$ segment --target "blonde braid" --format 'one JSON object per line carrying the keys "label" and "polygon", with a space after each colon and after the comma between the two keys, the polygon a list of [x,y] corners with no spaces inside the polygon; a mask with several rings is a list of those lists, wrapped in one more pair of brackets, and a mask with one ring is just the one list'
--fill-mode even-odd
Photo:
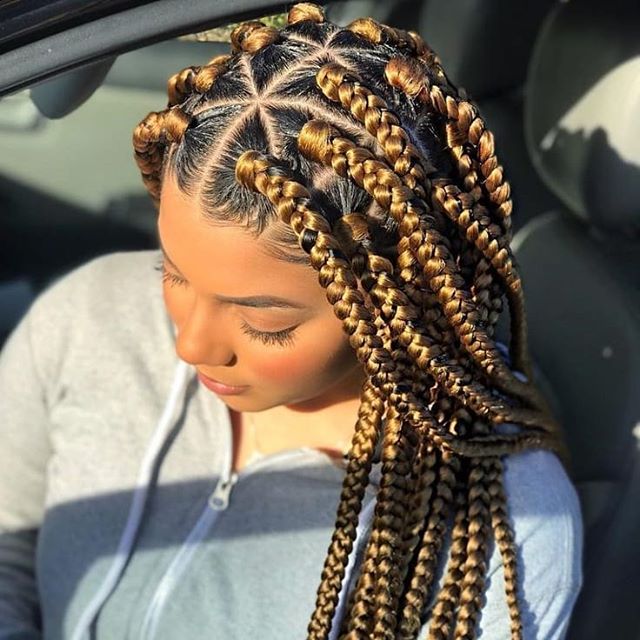
{"label": "blonde braid", "polygon": [[[389,110],[384,100],[373,94],[352,72],[337,64],[328,64],[321,68],[317,75],[317,82],[326,97],[339,102],[364,124],[369,133],[376,136],[394,170],[412,190],[416,197],[425,198],[425,189],[431,191],[431,185],[426,179],[427,173],[433,173],[433,168],[426,169],[422,166],[421,155],[412,143],[396,116]],[[513,302],[512,307],[519,311],[516,316],[519,321],[523,315],[522,289],[520,279],[513,266],[513,257],[506,238],[501,235],[499,229],[484,224],[470,212],[474,205],[472,196],[451,184],[445,188],[438,187],[433,190],[434,201],[439,205],[439,209],[464,230],[467,238],[490,262],[502,278]],[[502,361],[495,352],[490,355],[498,365],[497,385],[505,392],[522,397],[535,405],[544,405],[536,388],[530,385],[523,385],[506,366],[501,366]],[[385,72],[392,85],[398,83],[398,60],[394,58],[387,65]],[[487,358],[482,351],[476,350],[471,353],[482,366],[486,366]],[[482,332],[476,329],[473,334],[482,341]],[[445,238],[441,236],[438,240],[450,250]],[[451,256],[444,256],[445,260],[452,262]],[[520,322],[517,327],[527,327]],[[420,189],[415,188],[416,182]]]}
{"label": "blonde braid", "polygon": [[[465,492],[460,486],[456,491],[455,504],[455,513],[451,536],[450,556],[446,569],[446,577],[432,610],[429,626],[428,640],[449,640],[457,611],[460,597],[460,586],[464,577],[464,566],[466,559],[466,552],[468,541],[468,505]],[[414,623],[410,630],[417,628]],[[406,634],[406,638],[416,637]]]}
{"label": "blonde braid", "polygon": [[[320,272],[320,280],[338,316],[345,320],[360,316],[358,324],[345,322],[345,328],[352,334],[360,327],[363,340],[351,344],[356,348],[359,359],[366,364],[370,374],[379,373],[374,353],[383,351],[379,340],[375,341],[372,348],[367,349],[367,343],[371,344],[374,337],[366,328],[369,317],[359,293],[351,280],[353,276],[348,269],[339,264],[342,260],[334,256],[337,248],[328,232],[327,222],[309,208],[309,195],[305,188],[289,179],[281,168],[269,173],[269,169],[275,165],[264,156],[254,151],[247,151],[238,159],[236,176],[240,183],[265,195],[274,205],[280,219],[291,225],[300,238],[310,229],[316,231],[315,242],[310,251],[312,265]],[[406,515],[406,482],[393,464],[389,467],[384,466],[387,459],[398,461],[406,447],[398,447],[396,439],[401,431],[399,415],[408,409],[408,392],[396,393],[393,381],[396,371],[390,360],[384,372],[387,383],[382,382],[382,390],[387,389],[390,411],[397,407],[397,414],[391,414],[385,434],[383,465],[382,495],[374,519],[374,528],[369,544],[369,552],[377,558],[393,557],[396,548],[402,541],[401,533]],[[382,612],[376,622],[376,634],[387,634],[393,623],[393,602],[384,596],[387,587],[377,587],[376,603]],[[376,577],[370,583],[377,585],[398,583],[394,562],[378,562]],[[401,510],[401,514],[394,517],[393,508]],[[349,309],[340,306],[350,300]],[[340,273],[340,287],[336,274]],[[392,499],[386,499],[387,492]],[[328,250],[335,252],[332,257]],[[370,378],[375,383],[377,377]]]}
{"label": "blonde braid", "polygon": [[[419,100],[447,118],[446,128],[448,145],[458,168],[458,172],[470,197],[477,202],[481,193],[485,194],[502,225],[502,229],[494,225],[474,233],[485,233],[487,238],[483,241],[490,253],[491,262],[496,269],[502,268],[506,273],[513,272],[513,257],[510,252],[512,236],[512,203],[509,183],[505,180],[503,168],[497,161],[494,137],[472,103],[460,97],[450,84],[433,82],[418,61],[400,58],[394,58],[389,61],[385,74],[391,85],[401,89],[409,96]],[[512,318],[512,340],[513,366],[532,379],[533,375],[527,349],[527,327],[521,283],[519,279],[508,283],[507,292]],[[452,195],[436,189],[432,197],[440,208],[447,207],[446,202]],[[477,159],[472,158],[467,151],[468,144],[477,151]],[[548,409],[545,400],[541,397],[544,406]],[[454,192],[454,199],[459,194]],[[480,180],[477,169],[482,176]],[[445,185],[454,189],[453,185]]]}
{"label": "blonde braid", "polygon": [[316,606],[308,627],[309,640],[324,638],[328,634],[335,611],[345,573],[346,565],[354,543],[359,514],[370,474],[373,457],[380,431],[384,404],[368,379],[362,392],[362,398],[358,413],[358,420],[349,453],[349,459],[336,516],[335,528],[321,575],[321,582],[317,590]]}
{"label": "blonde braid", "polygon": [[[320,121],[311,120],[302,128],[299,138],[301,152],[308,157],[333,167],[339,175],[348,176],[365,189],[383,206],[387,206],[402,227],[407,224],[404,241],[399,246],[406,245],[411,230],[421,224],[415,211],[417,205],[406,187],[400,185],[400,179],[366,149],[358,147],[347,138],[339,138],[330,126]],[[489,417],[495,421],[515,421],[526,425],[541,426],[553,432],[554,426],[543,419],[539,412],[526,409],[515,409],[498,402],[480,383],[464,380],[454,367],[438,361],[439,351],[436,344],[415,326],[409,326],[410,332],[418,348],[415,352],[407,345],[407,349],[424,370],[430,370],[441,384],[450,389],[450,395],[463,394],[471,407],[480,415]],[[460,277],[454,274],[439,276],[441,270],[446,270],[444,253],[436,244],[438,235],[432,230],[433,240],[431,246],[426,242],[414,241],[419,248],[417,252],[426,275],[438,295],[446,312],[450,298],[462,297]],[[397,323],[390,323],[392,330],[402,332],[407,326],[407,321],[398,319]],[[401,271],[399,275],[406,280],[412,279],[413,270]],[[415,321],[415,314],[409,309],[404,317],[411,321]],[[403,261],[402,254],[398,260],[399,264],[409,266],[411,258]],[[455,306],[455,312],[464,305],[464,301]],[[396,295],[400,300],[405,296],[397,291]],[[450,309],[448,317],[453,315],[454,309]],[[419,363],[420,358],[426,360],[425,364]],[[414,243],[413,236],[408,242]]]}
{"label": "blonde braid", "polygon": [[157,207],[160,199],[162,171],[165,157],[165,149],[169,144],[179,142],[188,126],[191,118],[178,106],[159,112],[151,112],[135,129],[133,135],[133,143],[136,161],[140,170],[143,182]]}
{"label": "blonde braid", "polygon": [[523,634],[523,627],[518,602],[518,590],[517,579],[518,575],[514,536],[505,508],[506,500],[503,484],[503,462],[498,458],[490,459],[488,490],[490,503],[491,519],[496,541],[502,557],[506,597],[509,610],[511,625],[511,640],[522,640]]}
{"label": "blonde braid", "polygon": [[438,466],[441,461],[437,451],[431,444],[423,440],[420,444],[420,451],[414,464],[412,502],[413,509],[407,522],[404,540],[405,546],[403,572],[403,579],[404,585],[402,597],[399,604],[397,635],[398,640],[407,636],[407,621],[416,621],[415,628],[411,630],[414,635],[419,626],[420,611],[414,606],[418,603],[412,597],[411,589],[407,590],[407,586],[414,578],[416,571],[419,551],[428,519],[432,499],[435,494],[438,477]]}
{"label": "blonde braid", "polygon": [[[347,107],[378,141],[383,146],[387,160],[406,185],[420,198],[426,199],[426,189],[430,189],[430,182],[427,176],[434,170],[413,144],[393,113],[388,110],[383,100],[373,94],[360,83],[349,81],[349,72],[338,64],[330,64],[321,68],[316,77],[319,85],[326,97]],[[438,325],[443,331],[442,343],[450,342],[449,336],[452,332],[444,316],[434,308],[434,316],[429,318],[429,326]],[[480,290],[479,297],[471,296],[475,302],[479,298],[479,310],[484,321],[486,305]],[[476,256],[474,262],[479,261],[478,267],[489,270],[485,258]],[[435,216],[434,222],[441,233],[445,231],[440,218]],[[442,239],[446,247],[451,250],[447,236],[443,235]],[[423,274],[413,276],[422,284]],[[487,309],[486,318],[490,314]],[[455,222],[461,222],[459,217]]]}
{"label": "blonde braid", "polygon": [[372,639],[377,640],[392,640],[395,636],[395,630],[397,622],[397,610],[402,588],[402,552],[406,550],[404,543],[403,534],[409,512],[409,475],[411,470],[414,447],[410,445],[410,438],[407,432],[408,424],[403,422],[401,407],[390,405],[383,444],[382,467],[382,474],[374,516],[371,547],[375,555],[374,604],[372,624]]}
{"label": "blonde braid", "polygon": [[489,460],[485,458],[481,459],[471,458],[470,465],[468,500],[469,505],[468,514],[467,555],[463,570],[464,576],[461,584],[460,607],[454,632],[456,639],[465,640],[472,640],[475,636],[475,630],[481,608],[483,604],[483,595],[486,579],[486,572],[488,560],[488,546],[490,531],[489,495],[486,486],[486,476]]}
{"label": "blonde braid", "polygon": [[404,596],[402,614],[400,626],[401,637],[414,638],[420,622],[420,615],[423,610],[429,593],[433,585],[437,570],[438,559],[442,546],[446,529],[446,521],[449,514],[457,481],[460,471],[460,458],[451,452],[445,451],[439,455],[439,463],[438,474],[430,506],[429,513],[420,543],[414,571]]}

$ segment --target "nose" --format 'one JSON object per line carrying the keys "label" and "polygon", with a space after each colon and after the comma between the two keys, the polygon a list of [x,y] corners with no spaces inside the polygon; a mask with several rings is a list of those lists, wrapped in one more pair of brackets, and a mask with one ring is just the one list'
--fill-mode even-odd
{"label": "nose", "polygon": [[192,365],[225,366],[230,365],[234,357],[234,351],[230,342],[226,337],[229,333],[224,330],[220,323],[216,322],[211,307],[204,301],[196,298],[186,314],[176,326],[177,333],[175,347],[178,358]]}

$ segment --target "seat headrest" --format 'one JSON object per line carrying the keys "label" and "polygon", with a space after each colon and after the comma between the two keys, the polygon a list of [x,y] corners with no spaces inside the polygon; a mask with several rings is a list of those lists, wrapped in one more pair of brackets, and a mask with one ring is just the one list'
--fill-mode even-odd
{"label": "seat headrest", "polygon": [[546,19],[533,52],[526,89],[525,126],[527,145],[534,164],[548,187],[577,215],[600,228],[634,235],[640,231],[640,37],[640,4],[626,0],[572,0],[557,5]]}
{"label": "seat headrest", "polygon": [[491,97],[522,86],[526,79],[528,62],[538,29],[555,0],[538,0],[531,2],[505,2],[501,0],[426,0],[422,5],[418,22],[413,13],[406,12],[407,23],[400,26],[418,31],[438,54],[449,77],[456,85],[464,87],[474,99]]}

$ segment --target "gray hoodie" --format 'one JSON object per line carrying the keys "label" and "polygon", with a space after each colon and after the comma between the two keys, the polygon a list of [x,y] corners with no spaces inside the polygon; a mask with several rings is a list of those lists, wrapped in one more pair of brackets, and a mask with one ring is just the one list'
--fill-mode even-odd
{"label": "gray hoodie", "polygon": [[[310,447],[288,450],[251,463],[238,474],[231,473],[232,433],[227,405],[196,381],[193,369],[175,357],[173,325],[165,312],[156,265],[159,252],[117,253],[94,260],[64,277],[39,296],[8,340],[0,356],[0,640],[240,639],[258,637],[264,640],[304,639],[331,535],[344,472],[344,463]],[[582,524],[575,492],[556,456],[544,451],[531,451],[506,458],[505,486],[520,559],[519,583],[526,640],[563,638],[571,610],[581,584]],[[482,638],[498,640],[510,638],[500,554],[492,543],[488,588],[481,622]],[[365,497],[356,546],[345,580],[337,616],[341,615],[369,529],[379,475],[378,464]]]}

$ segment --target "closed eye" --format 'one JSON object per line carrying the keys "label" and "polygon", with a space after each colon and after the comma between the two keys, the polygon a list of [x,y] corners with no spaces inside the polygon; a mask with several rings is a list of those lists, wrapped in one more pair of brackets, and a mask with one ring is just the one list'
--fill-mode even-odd
{"label": "closed eye", "polygon": [[[293,334],[297,326],[274,332],[265,332],[255,329],[242,320],[241,330],[253,340],[258,340],[265,344],[270,345],[291,346],[295,342]],[[170,271],[166,268],[163,260],[156,265],[155,269],[162,272],[162,282],[166,283],[170,286],[185,286],[188,284],[185,279]]]}
{"label": "closed eye", "polygon": [[255,329],[243,321],[241,327],[244,333],[253,339],[259,340],[265,344],[270,345],[277,344],[290,346],[294,344],[294,340],[293,333],[296,327],[293,327],[275,332],[263,332]]}

